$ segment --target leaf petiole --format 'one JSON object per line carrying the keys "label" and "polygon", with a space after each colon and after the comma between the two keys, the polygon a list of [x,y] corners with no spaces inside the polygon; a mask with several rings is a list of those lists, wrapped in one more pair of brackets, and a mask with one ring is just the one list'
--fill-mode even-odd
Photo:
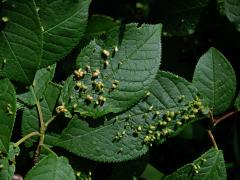
{"label": "leaf petiole", "polygon": [[33,136],[40,136],[41,134],[39,132],[35,131],[36,132],[32,132],[28,134],[15,143],[14,144],[15,147],[17,147],[22,143]]}

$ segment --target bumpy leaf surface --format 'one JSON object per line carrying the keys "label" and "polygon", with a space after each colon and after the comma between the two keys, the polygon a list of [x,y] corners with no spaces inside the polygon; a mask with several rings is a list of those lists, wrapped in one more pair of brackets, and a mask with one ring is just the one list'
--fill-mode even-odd
{"label": "bumpy leaf surface", "polygon": [[3,17],[5,22],[4,26],[0,31],[0,64],[2,64],[3,70],[9,78],[27,84],[31,84],[34,77],[35,72],[42,67],[52,64],[59,60],[69,52],[78,42],[82,36],[86,26],[90,0],[69,1],[55,0],[50,1],[42,0],[37,1],[33,0],[29,1],[21,0],[9,0],[4,3],[0,13],[0,17]]}
{"label": "bumpy leaf surface", "polygon": [[[80,119],[76,116],[71,120],[67,127],[63,132],[56,145],[64,148],[76,154],[93,160],[100,161],[114,162],[123,161],[136,158],[144,154],[148,151],[148,147],[156,140],[160,143],[164,142],[169,137],[176,135],[183,127],[194,119],[194,117],[182,119],[189,114],[193,110],[188,108],[191,101],[195,101],[197,91],[188,81],[169,73],[161,72],[153,82],[150,88],[150,95],[148,92],[146,97],[131,109],[115,117],[105,117],[101,119]],[[185,97],[181,99],[183,94]],[[169,120],[168,116],[172,116]],[[154,135],[155,139],[151,139]]]}
{"label": "bumpy leaf surface", "polygon": [[2,151],[6,153],[8,152],[10,139],[12,134],[12,130],[14,125],[16,112],[16,95],[14,87],[8,79],[4,79],[0,80],[0,152]]}
{"label": "bumpy leaf surface", "polygon": [[167,180],[171,180],[175,179],[180,180],[200,180],[204,179],[211,180],[209,179],[220,180],[226,180],[226,172],[224,160],[222,151],[214,149],[211,149],[205,153],[200,157],[190,164],[188,164],[179,169],[175,172],[162,179]]}
{"label": "bumpy leaf surface", "polygon": [[28,172],[25,178],[27,180],[64,180],[62,179],[69,180],[74,180],[76,179],[72,168],[69,164],[67,159],[64,157],[58,157],[55,155],[50,154],[50,155],[44,158],[35,166]]}
{"label": "bumpy leaf surface", "polygon": [[[161,46],[160,41],[161,29],[161,25],[143,25],[139,27],[135,24],[131,24],[126,26],[123,39],[118,48],[116,44],[112,44],[111,49],[104,49],[95,42],[97,41],[92,41],[87,47],[82,50],[77,60],[78,67],[83,71],[88,68],[84,77],[78,78],[70,76],[63,87],[62,98],[62,103],[64,103],[70,111],[73,106],[75,106],[74,111],[86,116],[99,117],[111,112],[116,113],[125,110],[141,99],[155,77],[160,64],[161,54]],[[87,89],[83,92],[81,89],[76,89],[76,83],[85,85]],[[88,96],[94,97],[91,102],[86,102]],[[98,76],[94,77],[95,70],[99,70]],[[97,84],[102,83],[104,87],[99,89]],[[101,102],[99,99],[102,97],[107,99]]]}
{"label": "bumpy leaf surface", "polygon": [[193,83],[195,86],[204,97],[205,102],[206,102],[212,110],[215,115],[219,114],[227,110],[230,106],[235,95],[236,89],[236,80],[235,73],[231,65],[223,55],[219,51],[214,48],[210,48],[207,53],[206,53],[200,58],[195,70],[193,79]]}

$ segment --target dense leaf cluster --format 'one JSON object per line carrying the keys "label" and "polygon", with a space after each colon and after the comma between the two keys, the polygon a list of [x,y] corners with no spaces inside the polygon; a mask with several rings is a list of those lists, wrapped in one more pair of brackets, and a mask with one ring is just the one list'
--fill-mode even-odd
{"label": "dense leaf cluster", "polygon": [[[105,16],[95,15],[89,16],[90,0],[63,1],[59,0],[9,0],[1,1],[0,22],[0,158],[0,179],[12,179],[19,162],[17,158],[20,152],[28,155],[32,159],[34,166],[25,174],[25,179],[95,179],[94,168],[90,168],[89,172],[84,171],[77,163],[85,163],[73,161],[71,157],[91,159],[94,163],[129,163],[129,165],[142,161],[153,145],[158,145],[168,141],[196,122],[200,122],[207,119],[210,125],[207,129],[214,146],[191,163],[180,168],[171,174],[162,176],[162,179],[226,179],[227,177],[223,153],[219,150],[212,134],[212,129],[218,122],[215,117],[234,107],[238,112],[240,105],[239,96],[235,99],[237,82],[234,70],[223,54],[213,47],[200,57],[195,69],[192,82],[172,73],[161,70],[162,48],[161,35],[169,37],[191,35],[196,32],[201,14],[209,4],[207,0],[195,1],[169,1],[162,11],[162,22],[165,29],[162,33],[162,24],[154,24],[121,23]],[[239,30],[240,16],[240,4],[233,0],[218,1],[219,11],[224,14]],[[74,49],[77,53],[71,68],[66,67],[67,77],[61,80],[57,80],[61,75],[58,70],[61,66],[60,60],[66,62],[70,59],[65,57]],[[21,126],[21,139],[15,141],[14,123]],[[130,178],[137,176],[142,172],[134,174],[137,169],[131,169]],[[118,179],[117,175],[125,172],[124,167],[122,171],[112,175],[112,179]],[[140,2],[136,8],[147,10]],[[171,3],[175,3],[176,7],[172,7]],[[189,16],[190,11],[194,16]],[[180,25],[175,23],[180,21]]]}

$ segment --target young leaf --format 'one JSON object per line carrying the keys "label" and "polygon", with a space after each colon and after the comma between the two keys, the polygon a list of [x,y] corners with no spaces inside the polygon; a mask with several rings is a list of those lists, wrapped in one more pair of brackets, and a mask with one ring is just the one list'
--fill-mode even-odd
{"label": "young leaf", "polygon": [[12,180],[15,170],[15,156],[18,156],[20,151],[21,150],[17,147],[16,149],[13,144],[14,143],[10,144],[8,154],[7,152],[7,156],[0,153],[1,158],[0,159],[0,179],[3,180]]}
{"label": "young leaf", "polygon": [[[139,27],[135,24],[131,24],[126,26],[123,39],[121,45],[117,48],[117,44],[113,44],[111,49],[106,50],[102,48],[93,40],[86,48],[84,48],[81,52],[77,60],[79,70],[74,71],[75,77],[69,77],[64,86],[62,94],[62,101],[71,112],[72,107],[75,105],[74,112],[80,112],[81,115],[86,116],[90,116],[96,118],[111,112],[117,113],[127,109],[139,100],[144,94],[155,77],[160,64],[161,54],[160,36],[161,34],[161,25],[143,25]],[[86,75],[79,77],[80,73],[85,73]]]}
{"label": "young leaf", "polygon": [[146,168],[141,176],[142,178],[152,180],[159,180],[163,179],[164,175],[163,173],[158,170],[150,164],[149,163],[146,167]]}
{"label": "young leaf", "polygon": [[16,113],[16,95],[14,87],[8,79],[1,79],[0,82],[0,151],[7,153],[9,149],[9,144],[12,133],[12,130],[14,125]]}
{"label": "young leaf", "polygon": [[224,0],[224,11],[226,15],[230,22],[231,22],[235,25],[237,30],[240,31],[240,1],[238,0]]}
{"label": "young leaf", "polygon": [[210,149],[200,157],[190,164],[188,164],[182,167],[172,174],[165,177],[164,180],[170,180],[174,179],[183,180],[194,179],[198,180],[204,179],[208,179],[225,180],[226,178],[226,172],[224,160],[223,156],[222,151],[214,149]]}
{"label": "young leaf", "polygon": [[195,70],[193,78],[193,83],[194,85],[204,97],[205,103],[209,105],[209,108],[213,110],[214,115],[219,114],[227,110],[230,106],[235,95],[236,89],[236,80],[235,73],[231,65],[227,60],[218,50],[214,48],[210,48],[207,53],[206,53],[200,58]]}
{"label": "young leaf", "polygon": [[63,132],[56,145],[64,148],[76,154],[96,161],[111,162],[115,162],[128,160],[136,158],[144,154],[148,151],[148,147],[155,141],[162,143],[168,138],[175,135],[187,124],[196,118],[202,108],[199,100],[196,100],[197,91],[190,83],[183,79],[172,74],[164,72],[161,72],[153,82],[150,88],[150,92],[146,94],[146,97],[131,109],[113,118],[106,117],[92,121],[91,119],[80,119],[76,116],[71,120],[67,127]]}
{"label": "young leaf", "polygon": [[70,180],[74,180],[76,179],[72,168],[69,164],[67,159],[64,157],[58,157],[55,155],[51,154],[49,155],[41,160],[41,161],[28,172],[25,178],[25,180],[43,180],[41,179],[50,180],[58,180],[63,179]]}
{"label": "young leaf", "polygon": [[17,97],[18,99],[27,105],[32,106],[36,104],[36,99],[40,100],[42,97],[48,84],[53,78],[55,71],[56,66],[55,64],[51,66],[50,66],[47,68],[43,68],[37,71],[35,75],[35,77],[33,83],[30,87],[30,91],[27,92],[19,95]]}
{"label": "young leaf", "polygon": [[4,8],[1,9],[0,17],[5,17],[5,26],[0,33],[0,54],[1,52],[0,60],[0,64],[4,64],[3,70],[7,75],[11,79],[18,81],[22,83],[31,84],[35,73],[40,68],[54,63],[59,60],[69,52],[78,42],[82,36],[86,26],[90,0],[68,1],[52,0],[54,1],[49,2],[45,0],[34,1],[16,0],[10,0],[5,2]]}

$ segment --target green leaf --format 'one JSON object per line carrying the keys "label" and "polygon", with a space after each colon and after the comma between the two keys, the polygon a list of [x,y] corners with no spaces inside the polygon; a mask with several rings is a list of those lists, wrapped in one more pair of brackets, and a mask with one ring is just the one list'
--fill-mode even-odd
{"label": "green leaf", "polygon": [[161,180],[164,176],[164,174],[163,173],[159,171],[154,167],[150,164],[148,164],[141,177],[142,177],[147,180]]}
{"label": "green leaf", "polygon": [[[64,148],[76,154],[96,161],[111,162],[116,162],[134,159],[146,153],[154,141],[161,143],[170,137],[175,135],[194,119],[193,114],[196,118],[199,112],[201,112],[201,107],[195,106],[195,102],[200,103],[196,98],[197,91],[189,82],[179,77],[169,73],[161,72],[153,82],[150,88],[150,95],[146,97],[131,109],[115,117],[104,117],[101,119],[92,120],[92,119],[80,119],[76,116],[71,120],[67,127],[63,132],[56,145]],[[193,109],[197,109],[198,112],[192,113]]]}
{"label": "green leaf", "polygon": [[209,105],[209,107],[213,112],[215,116],[221,113],[226,111],[230,106],[235,95],[236,89],[236,80],[235,73],[231,65],[224,56],[218,50],[214,48],[210,48],[199,60],[198,64],[196,66],[193,78],[193,83],[194,85],[204,97],[205,103]]}
{"label": "green leaf", "polygon": [[7,156],[2,154],[2,152],[0,152],[0,157],[1,155],[0,162],[0,179],[5,180],[12,180],[15,170],[15,156],[18,156],[20,151],[20,150],[17,146],[17,149],[12,142],[9,147],[9,152],[8,150]]}
{"label": "green leaf", "polygon": [[120,27],[120,22],[118,21],[114,21],[114,19],[110,17],[101,15],[93,15],[89,18],[88,23],[84,37],[85,38],[90,40],[94,38],[96,38],[100,36],[108,36],[108,33],[115,29]]}
{"label": "green leaf", "polygon": [[45,0],[36,1],[14,0],[10,0],[4,3],[4,6],[1,10],[0,17],[4,17],[6,20],[5,26],[0,33],[0,64],[4,64],[3,70],[9,78],[18,81],[22,83],[31,84],[36,70],[51,64],[59,60],[67,54],[79,41],[82,36],[86,26],[90,0],[69,1],[55,0],[50,2]]}
{"label": "green leaf", "polygon": [[237,98],[235,100],[234,105],[235,109],[239,111],[240,109],[240,93],[239,91]]}
{"label": "green leaf", "polygon": [[148,153],[147,155],[139,157],[139,158],[128,161],[123,162],[119,163],[115,163],[113,164],[111,172],[108,178],[110,180],[128,180],[133,179],[134,176],[138,177],[141,175],[145,168],[149,160],[149,158]]}
{"label": "green leaf", "polygon": [[34,76],[36,70],[38,69],[41,62],[41,54],[42,40],[40,24],[39,20],[37,15],[36,8],[34,1],[16,0],[10,0],[5,3],[6,5],[1,10],[0,17],[7,17],[8,21],[2,31],[0,31],[0,62],[5,62],[3,70],[7,75],[11,79],[25,83],[30,84]]}
{"label": "green leaf", "polygon": [[240,31],[240,1],[238,0],[224,0],[224,11],[226,15],[230,22],[231,22],[235,25],[237,30]]}
{"label": "green leaf", "polygon": [[59,60],[65,56],[74,46],[78,44],[79,41],[84,34],[85,29],[87,25],[88,10],[91,0],[79,0],[71,1],[53,0],[49,2],[48,0],[39,0],[35,2],[39,9],[39,16],[41,23],[43,30],[44,28],[43,35],[43,53],[42,57],[41,66],[46,66],[55,62]]}
{"label": "green leaf", "polygon": [[2,151],[6,153],[8,152],[9,148],[9,144],[12,133],[13,128],[15,120],[16,112],[16,93],[14,87],[8,79],[1,79],[0,82],[0,152]]}
{"label": "green leaf", "polygon": [[[112,112],[116,113],[125,110],[134,104],[143,97],[145,92],[155,77],[160,64],[161,54],[161,46],[160,41],[161,29],[161,25],[143,25],[139,27],[135,24],[131,24],[126,26],[123,39],[121,45],[118,47],[119,51],[112,51],[117,44],[112,44],[111,49],[107,49],[106,53],[111,53],[111,57],[105,54],[108,57],[104,60],[103,48],[98,45],[96,41],[92,41],[87,47],[82,50],[77,60],[78,68],[81,68],[83,72],[88,65],[91,68],[85,76],[79,80],[70,76],[64,86],[62,94],[62,103],[64,103],[71,112],[72,107],[78,105],[74,108],[74,112],[80,112],[81,115],[86,116],[91,116],[96,118]],[[76,82],[85,84],[87,88],[85,92],[80,91],[76,91]],[[98,89],[94,83],[103,83],[105,87]],[[95,79],[92,74],[98,69],[100,73]],[[88,95],[93,97],[92,102],[86,103]],[[98,100],[101,98],[106,98],[106,102]],[[104,65],[104,61],[111,63],[108,65]]]}
{"label": "green leaf", "polygon": [[[52,117],[55,110],[55,107],[60,93],[60,89],[59,86],[53,83],[50,83],[46,88],[45,92],[41,101],[40,102],[40,107],[41,107],[44,120],[44,122],[47,122]],[[38,111],[36,106],[32,106],[34,107],[25,107],[23,111],[22,120],[22,126],[21,124],[22,130],[22,134],[23,136],[35,131],[39,131],[39,116]],[[33,137],[24,142],[27,147],[33,146],[31,145],[38,140],[38,137]],[[50,141],[47,139],[52,139],[52,136],[50,135],[46,135],[46,141]]]}
{"label": "green leaf", "polygon": [[56,155],[52,155],[52,154],[44,158],[35,166],[28,172],[25,178],[27,180],[43,180],[41,179],[50,180],[60,180],[64,179],[69,180],[74,180],[76,179],[72,168],[69,164],[67,159],[64,157],[57,157]]}
{"label": "green leaf", "polygon": [[228,177],[226,177],[226,172],[224,160],[222,151],[214,149],[211,149],[205,153],[200,157],[190,164],[188,164],[182,167],[172,174],[165,177],[164,180],[170,180],[174,179],[183,180],[188,180],[192,179],[196,180],[209,179],[220,180],[224,180]]}
{"label": "green leaf", "polygon": [[[163,1],[159,1],[160,4],[158,5],[159,9],[158,8],[160,23],[161,21],[164,25],[164,30],[167,34],[165,35],[172,36],[172,35],[179,36],[184,36],[193,34],[195,32],[199,25],[200,20],[204,14],[207,10],[209,0],[181,0],[183,1],[175,0],[165,0]],[[191,14],[190,16],[188,15]]]}
{"label": "green leaf", "polygon": [[43,68],[37,71],[32,85],[30,87],[30,91],[27,92],[19,95],[18,96],[17,98],[21,101],[27,105],[31,106],[36,104],[36,99],[40,100],[42,97],[46,89],[48,84],[53,78],[55,71],[56,65],[55,64],[51,66],[50,66],[47,68]]}

